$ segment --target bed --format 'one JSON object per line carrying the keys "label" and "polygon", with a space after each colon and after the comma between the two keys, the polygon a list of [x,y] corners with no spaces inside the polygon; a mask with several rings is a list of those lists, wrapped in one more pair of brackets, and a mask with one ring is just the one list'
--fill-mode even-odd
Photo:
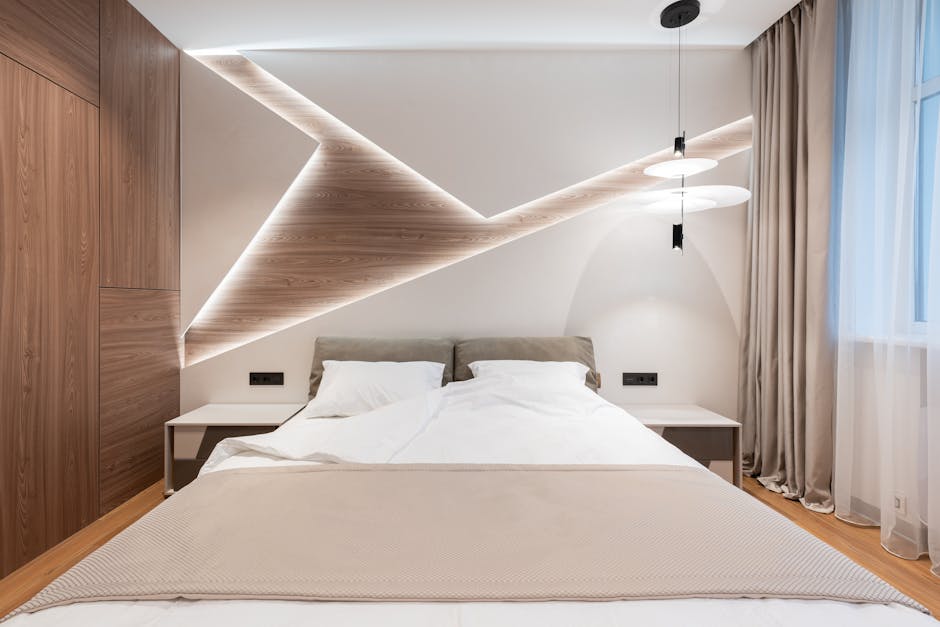
{"label": "bed", "polygon": [[[218,445],[196,480],[60,578],[6,620],[13,627],[73,624],[118,625],[435,625],[798,625],[831,624],[912,626],[935,624],[924,608],[704,468],[596,393],[593,352],[588,338],[486,338],[466,341],[318,338],[311,376],[311,404],[273,433],[226,440]],[[338,361],[443,363],[433,376],[446,385],[344,418],[322,417],[324,365]],[[506,371],[474,378],[469,365],[489,360],[580,363],[582,384]]]}

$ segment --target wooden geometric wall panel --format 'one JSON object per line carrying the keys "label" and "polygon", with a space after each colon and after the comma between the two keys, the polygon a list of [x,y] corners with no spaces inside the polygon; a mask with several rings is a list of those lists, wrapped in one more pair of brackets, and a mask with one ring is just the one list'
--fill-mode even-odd
{"label": "wooden geometric wall panel", "polygon": [[[667,149],[486,219],[240,54],[196,56],[209,68],[319,142],[319,146],[247,248],[196,317],[185,334],[186,364],[195,363],[555,224],[630,193],[648,189],[662,181],[643,175],[644,167],[672,156]],[[748,117],[687,141],[687,156],[723,159],[750,148],[752,120]]]}
{"label": "wooden geometric wall panel", "polygon": [[1,0],[0,5],[0,52],[12,58],[55,83],[93,104],[98,105],[99,51],[99,0]]}
{"label": "wooden geometric wall panel", "polygon": [[[476,50],[455,52],[381,51],[334,51],[322,50],[247,50],[241,54],[350,126],[486,218],[634,160],[671,140],[668,97],[675,70],[675,52],[667,49],[639,51],[549,51],[504,53]],[[748,81],[740,79],[748,72],[749,60],[742,50],[702,50],[688,56],[689,93],[696,92],[696,104],[688,116],[689,126],[701,131],[750,114]],[[185,90],[202,90],[202,86],[185,83]],[[723,85],[719,91],[707,86]]]}
{"label": "wooden geometric wall panel", "polygon": [[179,290],[179,51],[125,0],[101,0],[101,246],[101,286]]}
{"label": "wooden geometric wall panel", "polygon": [[97,428],[98,374],[97,332],[98,312],[98,112],[95,106],[0,54],[0,212],[0,457],[0,578],[97,518],[98,433]]}
{"label": "wooden geometric wall panel", "polygon": [[180,331],[179,326],[179,293],[174,291],[108,288],[100,288],[100,512],[104,514],[159,479],[163,472],[163,423],[179,414]]}
{"label": "wooden geometric wall panel", "polygon": [[[233,261],[240,255],[317,146],[317,142],[251,98],[185,53],[181,58],[181,152],[183,156],[183,184],[181,188],[181,201],[186,210],[181,237],[181,266],[189,270],[182,276],[181,319],[185,328],[229,270]],[[220,215],[238,215],[238,220],[225,220],[224,236],[220,236]]]}

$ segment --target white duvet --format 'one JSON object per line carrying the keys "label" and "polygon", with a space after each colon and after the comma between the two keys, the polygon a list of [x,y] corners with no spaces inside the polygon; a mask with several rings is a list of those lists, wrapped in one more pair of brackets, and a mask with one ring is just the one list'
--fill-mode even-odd
{"label": "white duvet", "polygon": [[[553,386],[507,377],[454,383],[440,390],[361,415],[342,419],[316,418],[316,401],[272,434],[223,440],[203,468],[203,473],[256,466],[342,462],[371,463],[662,464],[702,467],[624,412],[582,386]],[[931,618],[903,606],[862,605],[827,601],[732,599],[686,599],[648,601],[504,603],[367,603],[263,601],[158,601],[81,603],[19,616],[9,622],[10,627],[42,627],[54,625],[140,626],[157,627],[196,625],[209,627],[315,625],[343,626],[354,625],[461,627],[504,626],[643,626],[692,625],[701,626],[841,625],[910,627],[936,624]]]}
{"label": "white duvet", "polygon": [[273,433],[226,440],[219,444],[203,468],[202,473],[252,465],[340,461],[366,463],[501,463],[524,464],[662,464],[694,466],[698,464],[615,406],[582,385],[551,389],[530,380],[503,377],[455,383],[430,393],[349,418],[306,418],[318,414],[315,400],[291,420]]}

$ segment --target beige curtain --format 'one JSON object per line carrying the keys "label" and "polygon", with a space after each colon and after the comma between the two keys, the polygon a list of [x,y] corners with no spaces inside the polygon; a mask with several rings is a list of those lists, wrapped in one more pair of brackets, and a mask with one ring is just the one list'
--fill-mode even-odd
{"label": "beige curtain", "polygon": [[833,456],[834,341],[829,324],[828,298],[835,31],[836,0],[806,0],[794,8],[751,45],[753,82],[754,131],[752,197],[748,221],[747,267],[739,384],[739,411],[743,426],[744,468],[764,485],[817,511],[832,512],[831,483]]}

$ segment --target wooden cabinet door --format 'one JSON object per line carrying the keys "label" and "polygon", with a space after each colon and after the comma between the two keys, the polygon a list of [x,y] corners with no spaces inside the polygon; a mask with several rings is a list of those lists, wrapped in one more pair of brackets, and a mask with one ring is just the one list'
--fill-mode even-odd
{"label": "wooden cabinet door", "polygon": [[0,577],[5,575],[95,519],[98,511],[97,477],[98,457],[97,403],[98,399],[98,112],[95,106],[0,54]]}

